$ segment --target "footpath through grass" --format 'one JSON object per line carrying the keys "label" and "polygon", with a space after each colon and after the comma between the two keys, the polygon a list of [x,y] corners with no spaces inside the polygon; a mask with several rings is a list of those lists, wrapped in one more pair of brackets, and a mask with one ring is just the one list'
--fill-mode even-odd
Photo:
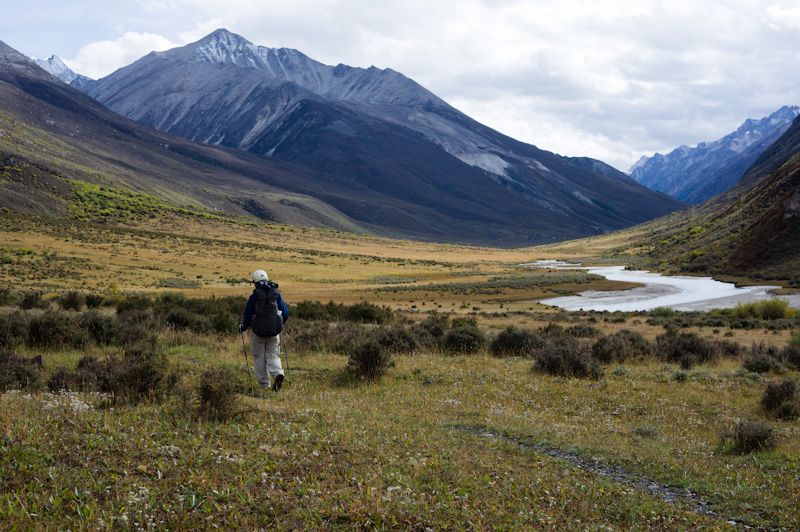
{"label": "footpath through grass", "polygon": [[[290,353],[290,382],[280,393],[242,399],[243,414],[226,422],[205,421],[175,395],[163,402],[132,404],[110,403],[101,394],[5,392],[0,398],[3,440],[0,446],[0,529],[106,530],[119,529],[427,530],[741,530],[743,525],[780,530],[798,529],[800,501],[798,421],[776,423],[780,439],[777,449],[743,456],[724,452],[718,435],[740,417],[755,417],[764,383],[726,363],[685,372],[653,362],[610,371],[602,381],[557,378],[532,372],[530,359],[429,354],[395,357],[396,366],[378,383],[360,383],[341,378],[347,357]],[[239,337],[171,351],[171,362],[187,368],[215,365],[235,368],[242,382],[247,382]],[[602,473],[613,466],[675,492],[692,493],[678,499]],[[50,364],[60,363],[61,353],[50,353]],[[559,449],[570,460],[542,449]]]}

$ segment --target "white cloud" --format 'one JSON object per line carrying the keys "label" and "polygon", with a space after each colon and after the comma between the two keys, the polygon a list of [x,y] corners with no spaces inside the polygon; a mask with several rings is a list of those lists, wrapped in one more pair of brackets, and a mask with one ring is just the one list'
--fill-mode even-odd
{"label": "white cloud", "polygon": [[[391,68],[411,77],[458,108],[499,131],[564,155],[594,155],[624,170],[642,155],[721,137],[749,118],[760,118],[785,105],[800,104],[796,71],[800,71],[800,12],[796,0],[618,0],[612,3],[593,0],[234,0],[144,0],[112,4],[89,0],[70,11],[54,0],[30,0],[10,14],[22,40],[29,34],[47,35],[49,48],[57,27],[59,39],[84,39],[80,45],[69,43],[67,56],[57,48],[46,52],[59,54],[74,71],[94,77],[104,76],[153,50],[162,50],[197,40],[222,26],[261,46],[294,48],[325,64]],[[38,14],[57,11],[65,21],[63,28]]]}
{"label": "white cloud", "polygon": [[178,45],[161,36],[147,33],[126,32],[115,41],[104,41],[92,43],[82,47],[75,58],[64,61],[72,70],[86,76],[97,79],[133,62],[153,51],[165,51]]}

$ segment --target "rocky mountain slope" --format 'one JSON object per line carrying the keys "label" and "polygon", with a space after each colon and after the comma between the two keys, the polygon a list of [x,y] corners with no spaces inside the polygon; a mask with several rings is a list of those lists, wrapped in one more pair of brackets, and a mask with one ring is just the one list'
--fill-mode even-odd
{"label": "rocky mountain slope", "polygon": [[643,158],[630,169],[630,176],[641,184],[692,204],[698,204],[732,187],[762,152],[779,138],[789,127],[800,111],[800,107],[787,106],[760,120],[748,119],[734,132],[716,141],[700,143],[695,147],[682,146],[666,155],[656,154],[650,158]]}
{"label": "rocky mountain slope", "polygon": [[45,60],[34,59],[34,62],[43,69],[61,81],[79,88],[90,82],[95,81],[90,78],[76,73],[71,70],[58,56],[54,55]]}
{"label": "rocky mountain slope", "polygon": [[[499,242],[538,243],[598,233],[631,225],[681,208],[684,204],[627,180],[598,173],[549,152],[511,139],[474,121],[410,79],[394,71],[323,65],[294,50],[261,48],[223,29],[182,48],[152,54],[86,87],[87,93],[118,113],[148,125],[191,140],[239,149],[327,174],[329,190],[357,185],[386,196],[436,211],[437,217],[420,217],[365,210],[357,197],[351,201],[323,198],[353,218],[367,218],[370,223],[446,234],[458,239],[479,234]],[[443,215],[451,221],[437,221]]]}
{"label": "rocky mountain slope", "polygon": [[796,118],[786,132],[775,142],[765,150],[734,187],[702,204],[651,222],[646,226],[652,230],[648,239],[635,245],[640,250],[645,250],[651,266],[663,270],[717,274],[741,274],[756,278],[787,280],[790,285],[800,287],[800,182],[800,118]]}

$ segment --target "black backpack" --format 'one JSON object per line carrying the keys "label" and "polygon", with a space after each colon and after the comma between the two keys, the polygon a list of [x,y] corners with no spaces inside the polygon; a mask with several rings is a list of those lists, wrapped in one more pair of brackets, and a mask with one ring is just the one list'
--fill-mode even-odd
{"label": "black backpack", "polygon": [[283,328],[283,322],[282,313],[278,305],[278,292],[276,287],[269,284],[265,286],[260,286],[255,289],[253,293],[255,297],[254,313],[251,324],[253,332],[258,336],[267,337],[275,336],[282,332]]}

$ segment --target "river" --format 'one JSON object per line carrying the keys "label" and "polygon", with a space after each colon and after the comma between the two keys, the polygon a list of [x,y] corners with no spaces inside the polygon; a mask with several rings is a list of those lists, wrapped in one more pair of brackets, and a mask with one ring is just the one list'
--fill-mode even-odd
{"label": "river", "polygon": [[800,308],[800,294],[788,296],[774,296],[770,291],[781,287],[764,285],[740,287],[708,277],[682,276],[667,276],[647,271],[625,270],[623,266],[587,267],[569,264],[558,261],[540,261],[531,265],[554,268],[583,269],[613,281],[621,281],[644,284],[642,286],[627,290],[613,291],[585,291],[576,296],[569,296],[546,299],[538,302],[543,304],[562,308],[567,310],[624,311],[645,311],[660,307],[665,307],[683,311],[706,311],[716,308],[727,308],[734,307],[739,303],[746,303],[776,297],[786,299],[792,307]]}

